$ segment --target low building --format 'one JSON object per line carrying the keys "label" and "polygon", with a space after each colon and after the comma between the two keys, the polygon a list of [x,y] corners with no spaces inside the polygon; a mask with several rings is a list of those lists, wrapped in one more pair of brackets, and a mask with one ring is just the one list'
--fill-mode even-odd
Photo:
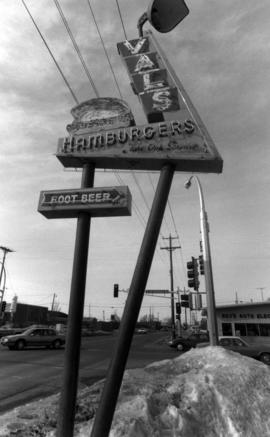
{"label": "low building", "polygon": [[246,339],[250,342],[260,342],[266,340],[270,341],[270,301],[255,303],[255,302],[218,306],[216,308],[216,312],[218,328],[218,335],[237,335]]}
{"label": "low building", "polygon": [[17,302],[12,312],[11,304],[8,303],[7,305],[0,324],[5,325],[9,325],[15,327],[25,328],[33,324],[46,325],[67,324],[68,315],[64,313],[57,311],[49,311],[47,307],[37,305],[33,305],[21,303]]}

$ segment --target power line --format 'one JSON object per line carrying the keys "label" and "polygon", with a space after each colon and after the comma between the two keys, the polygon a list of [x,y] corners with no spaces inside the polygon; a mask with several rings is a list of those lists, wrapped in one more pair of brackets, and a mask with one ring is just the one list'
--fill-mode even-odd
{"label": "power line", "polygon": [[[136,204],[134,200],[132,200],[132,205],[134,208],[136,214],[139,220],[143,227],[147,226],[146,225],[146,221],[142,214],[141,213],[139,208]],[[125,185],[124,181],[123,180],[119,174],[118,172],[114,171],[114,174],[116,178],[120,184]]]}
{"label": "power line", "polygon": [[93,10],[90,3],[90,0],[87,0],[92,16],[94,22],[98,33],[104,50],[105,54],[111,70],[113,77],[121,99],[123,98],[121,92],[119,85],[117,80],[111,63],[109,57],[107,50],[105,46],[104,41],[103,39],[96,20],[95,17]]}
{"label": "power line", "polygon": [[74,37],[72,32],[64,15],[58,0],[54,0],[54,2],[57,8],[62,20],[65,27],[67,31],[75,50],[80,60],[85,72],[94,91],[96,95],[96,97],[99,97],[99,94],[95,85],[95,84],[83,58],[79,48]]}
{"label": "power line", "polygon": [[126,40],[128,39],[126,33],[122,17],[120,9],[118,2],[118,0],[116,0],[116,2],[120,18],[124,34]]}
{"label": "power line", "polygon": [[30,18],[33,23],[43,42],[47,49],[57,68],[62,77],[70,92],[73,98],[78,105],[79,103],[79,102],[68,81],[64,74],[55,58],[48,45],[39,28],[29,10],[27,6],[24,1],[25,0],[21,0]]}
{"label": "power line", "polygon": [[[134,200],[132,200],[132,205],[139,220],[143,227],[144,228],[146,227],[147,223],[147,221],[142,214],[139,208],[136,204]],[[123,180],[120,176],[118,172],[114,171],[113,171],[118,181],[119,182],[123,185],[125,185],[124,181]],[[165,262],[163,257],[161,256],[160,252],[156,252],[158,253],[158,255],[163,263]],[[148,205],[146,200],[144,196],[143,197],[150,212],[150,208]],[[138,184],[138,186],[141,192],[140,186]],[[132,171],[132,176],[134,176],[133,172]],[[135,179],[136,181],[136,178]]]}

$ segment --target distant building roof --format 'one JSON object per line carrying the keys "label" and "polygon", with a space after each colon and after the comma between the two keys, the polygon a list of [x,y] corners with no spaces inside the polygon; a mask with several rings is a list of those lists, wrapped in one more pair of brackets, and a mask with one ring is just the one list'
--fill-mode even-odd
{"label": "distant building roof", "polygon": [[247,307],[263,307],[269,305],[270,307],[270,301],[265,301],[261,302],[243,302],[235,304],[225,305],[216,305],[216,309],[218,310],[221,309],[225,309],[234,308],[232,309]]}

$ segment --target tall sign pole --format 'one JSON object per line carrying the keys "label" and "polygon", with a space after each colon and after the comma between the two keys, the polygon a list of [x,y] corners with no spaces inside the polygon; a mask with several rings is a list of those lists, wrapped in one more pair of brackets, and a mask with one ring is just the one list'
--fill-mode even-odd
{"label": "tall sign pole", "polygon": [[[57,437],[72,437],[73,433],[79,368],[81,340],[81,333],[85,293],[89,239],[91,218],[88,212],[80,212],[78,215],[74,255],[68,319],[68,326],[66,338],[66,345],[64,365],[63,384],[60,399],[58,418]],[[82,188],[88,188],[93,187],[95,169],[93,164],[84,164],[81,185]]]}
{"label": "tall sign pole", "polygon": [[119,338],[111,361],[101,399],[96,415],[91,435],[91,437],[107,437],[109,433],[118,396],[133,336],[141,305],[159,234],[161,225],[167,202],[174,172],[174,167],[168,164],[162,168],[157,188],[150,213],[136,265],[124,311],[120,326]]}

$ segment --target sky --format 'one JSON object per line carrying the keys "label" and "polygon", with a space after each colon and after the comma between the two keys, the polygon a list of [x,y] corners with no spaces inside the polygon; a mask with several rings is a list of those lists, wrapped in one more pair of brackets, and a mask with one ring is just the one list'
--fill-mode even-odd
{"label": "sky", "polygon": [[[270,299],[270,246],[269,167],[270,109],[269,88],[270,4],[268,0],[229,0],[225,2],[210,0],[186,0],[190,13],[175,29],[165,35],[152,30],[206,126],[224,162],[223,172],[219,174],[197,174],[202,184],[209,224],[216,305],[234,303],[236,295],[243,301]],[[64,313],[68,311],[76,227],[76,219],[49,220],[37,212],[40,190],[79,188],[81,183],[81,171],[65,169],[55,156],[58,138],[68,135],[65,127],[73,121],[70,111],[75,105],[75,101],[32,22],[21,0],[0,1],[0,53],[1,103],[0,108],[1,138],[0,245],[15,251],[6,255],[6,286],[4,298],[9,303],[16,293],[19,302],[51,307],[53,296]],[[132,217],[94,218],[91,224],[84,314],[107,320],[113,312],[121,316],[132,278],[159,174],[142,172],[136,174],[136,179],[128,172],[122,172],[121,178],[131,191],[133,206]],[[183,187],[190,173],[178,172],[174,177],[169,198],[171,209],[167,207],[146,289],[170,289],[169,252],[160,248],[168,246],[167,236],[179,237],[172,242],[181,248],[173,251],[174,288],[187,289],[186,262],[199,255],[200,228],[198,190],[194,182],[188,191]],[[95,98],[95,93],[78,58],[53,0],[24,0],[79,102]],[[87,1],[59,0],[60,4],[98,91],[100,97],[120,97],[116,85]],[[146,120],[137,97],[133,94],[128,76],[116,48],[117,43],[126,40],[115,0],[90,0],[92,9],[124,100],[130,105],[137,124],[145,124]],[[138,38],[137,21],[148,8],[148,0],[118,0],[127,39]],[[140,315],[152,313],[160,319],[171,316],[169,299],[145,296]],[[113,172],[95,171],[95,187],[120,185]],[[113,298],[113,283],[119,283],[119,298]],[[199,290],[205,291],[203,276]],[[151,29],[147,23],[143,29]]]}

